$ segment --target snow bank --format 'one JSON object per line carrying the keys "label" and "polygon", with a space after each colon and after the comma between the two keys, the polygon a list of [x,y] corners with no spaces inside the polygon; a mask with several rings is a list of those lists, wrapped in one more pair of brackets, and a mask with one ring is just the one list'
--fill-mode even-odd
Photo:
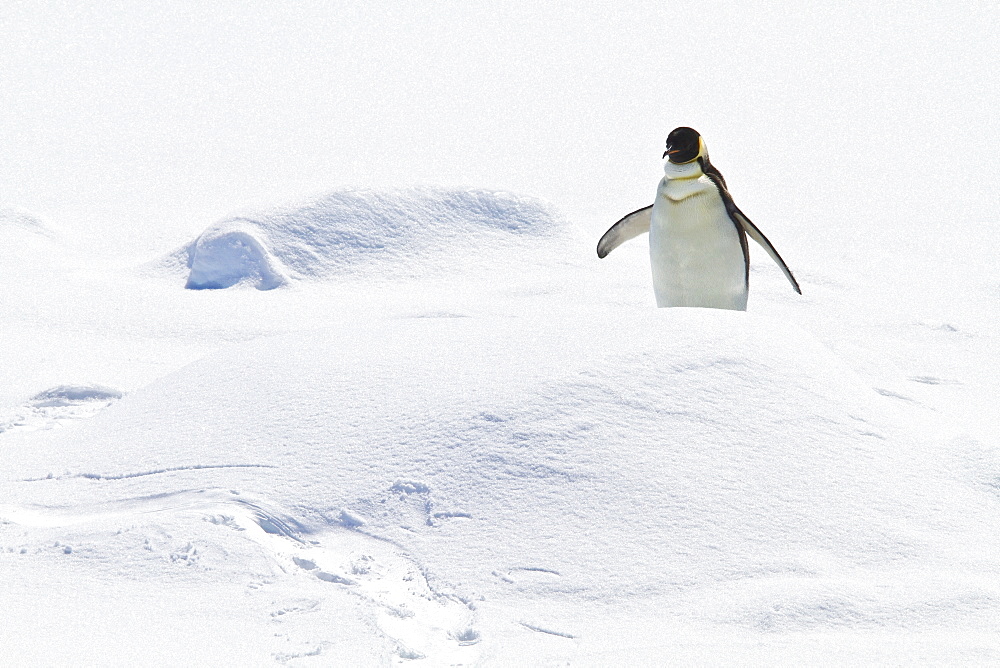
{"label": "snow bank", "polygon": [[[899,403],[870,389],[811,336],[793,326],[745,314],[693,309],[562,312],[531,316],[404,319],[255,341],[212,355],[134,393],[69,436],[16,465],[33,481],[20,494],[73,498],[91,508],[197,488],[250,492],[273,507],[263,524],[268,554],[292,575],[316,581],[315,598],[329,586],[353,587],[377,604],[376,586],[352,560],[335,552],[337,543],[371,538],[409,554],[439,602],[464,601],[468,607],[449,633],[476,641],[477,651],[509,659],[518,633],[547,637],[549,657],[603,650],[605,623],[655,617],[658,628],[699,629],[720,644],[744,642],[747,634],[896,631],[958,625],[983,630],[1000,622],[1000,588],[989,574],[996,569],[995,489],[965,472],[984,461],[975,443],[926,440]],[[428,645],[414,646],[396,619],[378,623],[404,650],[432,657]],[[380,571],[407,574],[402,564]]]}
{"label": "snow bank", "polygon": [[288,279],[278,259],[258,238],[259,232],[255,231],[253,223],[241,220],[229,220],[210,227],[195,241],[190,251],[190,273],[186,287],[190,289],[216,289],[227,288],[242,283],[246,283],[261,290],[270,290],[286,284]]}
{"label": "snow bank", "polygon": [[112,401],[120,399],[123,395],[120,391],[100,385],[61,385],[42,392],[32,397],[32,405],[39,407],[65,407],[92,401]]}
{"label": "snow bank", "polygon": [[539,200],[502,192],[432,188],[392,190],[346,190],[333,192],[305,204],[232,217],[212,225],[186,249],[190,271],[187,288],[224,288],[244,283],[265,291],[287,284],[290,279],[326,279],[351,276],[378,279],[410,278],[454,274],[484,264],[493,267],[514,257],[516,266],[540,260],[542,248],[557,256],[559,245],[580,243],[565,221],[551,207]]}

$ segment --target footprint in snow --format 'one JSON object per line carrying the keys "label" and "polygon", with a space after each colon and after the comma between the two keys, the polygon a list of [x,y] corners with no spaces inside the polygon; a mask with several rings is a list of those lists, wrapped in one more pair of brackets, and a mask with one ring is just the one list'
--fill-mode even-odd
{"label": "footprint in snow", "polygon": [[[395,481],[383,494],[373,498],[361,500],[355,505],[360,515],[375,518],[385,525],[395,525],[408,532],[412,532],[423,526],[436,528],[456,519],[467,520],[472,519],[472,514],[459,508],[440,507],[431,492],[431,488],[425,483],[418,480],[400,480]],[[351,528],[362,526],[367,523],[352,512],[346,510],[341,514],[340,522],[343,526]]]}
{"label": "footprint in snow", "polygon": [[413,660],[425,659],[437,665],[469,665],[477,659],[476,647],[482,636],[473,626],[475,613],[473,606],[453,596],[438,593],[431,588],[422,568],[392,543],[381,541],[353,530],[342,528],[324,536],[313,535],[308,543],[258,535],[275,555],[290,560],[304,575],[343,589],[372,603],[377,609],[377,622],[382,632],[396,643],[396,654],[400,659]]}
{"label": "footprint in snow", "polygon": [[115,389],[99,385],[60,385],[36,394],[8,419],[0,422],[0,433],[7,431],[35,431],[55,428],[74,421],[89,418],[122,398],[123,393]]}
{"label": "footprint in snow", "polygon": [[[328,587],[337,587],[371,603],[377,611],[377,622],[383,633],[394,641],[398,658],[414,661],[424,659],[436,665],[468,665],[476,662],[480,633],[474,628],[475,612],[473,605],[453,595],[439,593],[432,588],[422,567],[393,543],[375,538],[357,530],[355,524],[343,525],[323,534],[309,533],[308,540],[303,539],[304,527],[294,518],[262,501],[244,497],[229,499],[230,526],[247,532],[249,538],[259,544],[290,573],[297,572],[305,577],[315,578],[318,596]],[[402,481],[394,485],[393,493],[405,495],[427,495],[429,488],[420,482]]]}
{"label": "footprint in snow", "polygon": [[[474,625],[476,614],[474,605],[454,595],[438,592],[431,586],[423,568],[395,544],[344,526],[319,533],[312,532],[290,514],[259,497],[216,488],[175,492],[94,504],[57,508],[0,506],[0,523],[53,528],[115,518],[126,523],[130,517],[155,513],[198,513],[206,521],[226,529],[238,531],[261,548],[289,577],[302,577],[313,583],[311,597],[273,609],[271,616],[277,624],[292,613],[308,612],[321,606],[327,592],[334,588],[360,598],[372,605],[379,628],[392,641],[397,660],[425,661],[430,665],[472,665],[477,662],[481,635]],[[197,558],[197,552],[191,543],[172,553],[171,560]],[[72,549],[58,546],[68,553]]]}

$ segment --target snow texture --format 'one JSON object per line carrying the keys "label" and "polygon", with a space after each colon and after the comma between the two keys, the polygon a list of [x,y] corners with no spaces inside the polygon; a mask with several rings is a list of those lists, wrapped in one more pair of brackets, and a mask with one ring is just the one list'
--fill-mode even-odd
{"label": "snow texture", "polygon": [[[32,265],[49,266],[60,253],[59,235],[41,218],[21,209],[11,208],[0,208],[0,238],[3,242],[0,246],[0,258],[4,259],[8,269],[15,267],[19,268],[23,266],[30,271],[34,269]],[[25,262],[30,258],[31,262]]]}
{"label": "snow texture", "polygon": [[118,400],[122,398],[122,393],[114,389],[96,385],[84,386],[60,386],[48,389],[34,396],[24,405],[16,416],[4,422],[0,422],[0,432],[12,429],[25,429],[30,430],[51,428],[60,425],[68,420],[87,418]]}
{"label": "snow texture", "polygon": [[14,234],[27,232],[35,235],[44,236],[52,236],[52,231],[37,217],[26,211],[15,209],[4,208],[0,210],[0,229],[4,230],[5,235],[10,237]]}
{"label": "snow texture", "polygon": [[537,243],[543,240],[570,241],[567,225],[548,205],[534,198],[519,197],[509,193],[424,187],[417,189],[336,191],[304,204],[231,217],[211,226],[182,252],[188,256],[188,289],[217,289],[245,283],[264,291],[287,285],[290,276],[312,280],[363,276],[373,280],[408,278],[430,274],[455,274],[492,258],[510,259],[515,249],[517,257],[537,258]]}

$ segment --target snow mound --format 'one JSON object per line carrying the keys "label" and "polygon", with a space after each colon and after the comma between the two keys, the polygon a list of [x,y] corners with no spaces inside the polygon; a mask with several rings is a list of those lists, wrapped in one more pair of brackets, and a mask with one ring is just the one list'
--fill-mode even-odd
{"label": "snow mound", "polygon": [[15,415],[0,423],[0,433],[7,431],[34,431],[58,427],[68,422],[92,417],[123,397],[123,393],[115,389],[99,385],[60,385],[41,392],[32,397]]}
{"label": "snow mound", "polygon": [[190,272],[186,288],[191,289],[219,289],[247,283],[260,290],[270,290],[286,284],[288,279],[279,261],[260,240],[252,222],[231,219],[218,224],[205,231],[195,242],[191,250]]}
{"label": "snow mound", "polygon": [[550,257],[566,244],[580,243],[565,220],[543,201],[502,192],[422,187],[392,190],[345,190],[332,192],[305,204],[231,217],[209,227],[202,235],[185,249],[189,270],[188,289],[223,288],[244,284],[266,291],[287,284],[290,279],[322,279],[352,277],[383,279],[408,279],[474,270],[477,264],[495,268],[497,263],[540,264],[546,252]]}
{"label": "snow mound", "polygon": [[[475,639],[485,655],[508,652],[511,634],[525,632],[600,648],[606,619],[635,620],[637,605],[655,613],[657,626],[676,624],[719,635],[920,630],[967,624],[983,631],[1000,622],[1000,588],[996,583],[995,488],[968,472],[985,457],[973,442],[933,440],[907,419],[908,406],[874,391],[809,334],[785,323],[729,312],[695,309],[599,310],[578,313],[553,311],[537,317],[410,318],[264,339],[220,351],[148,386],[53,447],[35,450],[20,474],[48,485],[71,485],[75,499],[97,505],[191,489],[246,489],[277,510],[287,531],[263,524],[272,558],[310,574],[309,598],[324,601],[329,587],[365,587],[358,569],[302,545],[335,545],[344,531],[371,537],[410,555],[433,595],[445,600],[480,601],[467,628],[451,628],[454,642]],[[380,630],[409,651],[433,657],[432,645],[414,642],[406,625],[441,626],[430,611],[412,617],[379,619]],[[129,487],[83,486],[81,480],[130,481]],[[408,586],[401,562],[396,583],[400,592]],[[84,445],[96,441],[114,445],[103,450]]]}
{"label": "snow mound", "polygon": [[63,407],[90,401],[113,401],[122,398],[122,393],[115,389],[99,385],[61,385],[44,391],[32,397],[31,404],[37,407]]}

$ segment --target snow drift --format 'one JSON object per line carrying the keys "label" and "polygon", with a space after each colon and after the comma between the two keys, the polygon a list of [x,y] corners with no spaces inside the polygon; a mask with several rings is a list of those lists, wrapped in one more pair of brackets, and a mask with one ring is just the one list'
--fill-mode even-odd
{"label": "snow drift", "polygon": [[57,252],[61,258],[62,252],[57,240],[58,236],[52,228],[38,216],[23,210],[14,208],[0,208],[0,257],[7,258],[8,262],[26,260],[24,268],[30,270],[39,264],[48,265],[56,263],[53,253]]}
{"label": "snow drift", "polygon": [[[780,276],[761,281],[754,313],[652,308],[647,259],[640,244],[608,265],[543,205],[526,198],[437,190],[340,192],[308,206],[226,219],[183,251],[198,284],[267,286],[301,284],[295,290],[178,290],[176,280],[138,280],[133,270],[90,262],[84,270],[43,269],[31,285],[7,283],[0,363],[12,370],[0,427],[6,474],[0,480],[0,567],[11,573],[3,604],[20,612],[0,629],[0,646],[23,663],[77,663],[112,648],[119,663],[150,663],[155,656],[202,663],[297,662],[434,665],[737,663],[893,662],[916,656],[957,663],[998,659],[997,483],[1000,472],[992,421],[975,416],[993,407],[995,330],[986,315],[996,295],[987,245],[953,243],[936,271],[917,283],[938,235],[907,235],[913,247],[872,279],[870,256],[830,259],[828,242],[816,238],[809,297],[792,299]],[[82,638],[70,648],[37,642],[51,626]],[[975,277],[959,300],[949,275],[970,268]],[[23,276],[34,260],[24,255],[12,265]],[[48,367],[24,365],[50,356]]]}
{"label": "snow drift", "polygon": [[27,402],[10,418],[0,420],[0,433],[13,429],[31,430],[52,428],[68,421],[90,417],[120,399],[124,393],[112,388],[92,384],[90,385],[64,385],[51,388],[35,395]]}
{"label": "snow drift", "polygon": [[24,210],[13,208],[0,208],[0,228],[6,232],[13,230],[17,230],[43,236],[52,237],[53,233],[41,219],[34,215]]}
{"label": "snow drift", "polygon": [[190,251],[190,273],[186,287],[190,289],[219,289],[245,283],[262,290],[270,290],[286,284],[288,279],[278,259],[259,239],[253,221],[237,220],[227,220],[213,226],[204,232],[194,243]]}
{"label": "snow drift", "polygon": [[[319,565],[309,546],[369,538],[399,547],[419,565],[434,596],[467,602],[464,621],[450,632],[477,639],[478,652],[510,659],[512,633],[543,634],[588,656],[603,645],[603,624],[634,618],[636,605],[655,612],[658,628],[693,628],[729,643],[747,633],[911,630],[956,623],[984,631],[1000,621],[1000,588],[989,575],[1000,549],[994,524],[995,489],[962,471],[984,456],[973,442],[923,440],[899,403],[872,390],[805,331],[764,318],[699,309],[623,309],[574,315],[555,309],[543,317],[411,318],[259,340],[212,355],[144,388],[19,465],[29,482],[18,487],[22,503],[62,488],[88,508],[193,489],[249,489],[275,509],[263,530],[291,542],[270,557],[294,578],[318,579],[316,597],[331,583],[349,588],[362,581],[342,560]],[[380,628],[409,652],[431,657],[430,646],[403,641],[387,621]],[[227,541],[222,525],[213,541]]]}
{"label": "snow drift", "polygon": [[189,268],[188,289],[224,288],[243,283],[265,291],[287,284],[290,279],[326,279],[338,277],[365,277],[379,280],[454,274],[481,263],[492,266],[515,257],[515,267],[540,262],[540,247],[551,252],[555,245],[581,243],[564,220],[548,205],[539,200],[503,192],[430,188],[391,190],[345,190],[333,192],[305,204],[231,217],[213,225],[184,250]]}

